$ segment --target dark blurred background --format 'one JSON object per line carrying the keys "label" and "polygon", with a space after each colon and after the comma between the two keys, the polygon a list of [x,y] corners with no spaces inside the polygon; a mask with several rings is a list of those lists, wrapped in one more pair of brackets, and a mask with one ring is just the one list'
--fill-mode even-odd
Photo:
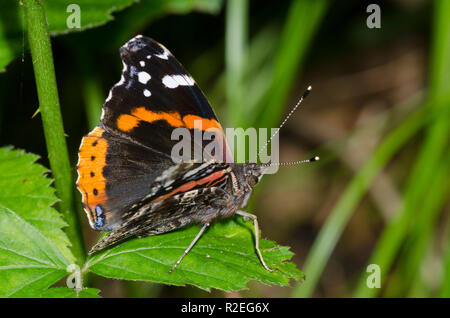
{"label": "dark blurred background", "polygon": [[[121,65],[118,48],[136,34],[146,35],[164,44],[191,73],[207,96],[224,127],[277,127],[308,86],[312,84],[313,92],[280,132],[280,161],[293,161],[320,154],[322,160],[317,163],[279,168],[278,174],[265,177],[251,203],[251,212],[258,215],[263,236],[289,246],[295,254],[293,261],[305,272],[308,284],[282,288],[251,282],[247,291],[229,293],[217,291],[207,292],[191,287],[178,287],[136,282],[126,282],[93,277],[93,286],[102,289],[101,295],[107,297],[210,296],[279,297],[302,296],[335,297],[358,296],[448,296],[450,248],[448,242],[450,227],[447,180],[436,185],[427,183],[437,171],[425,175],[415,172],[432,123],[425,124],[393,151],[385,143],[402,137],[401,133],[391,134],[408,125],[408,118],[426,105],[433,74],[433,60],[446,58],[431,54],[435,41],[449,41],[449,38],[437,39],[436,2],[423,0],[408,1],[404,0],[378,1],[381,11],[381,29],[366,27],[368,1],[241,1],[225,1],[209,12],[198,10],[175,14],[169,11],[139,20],[136,16],[143,2],[114,13],[114,20],[96,28],[55,36],[52,42],[62,112],[72,164],[74,168],[81,138],[98,122],[102,104],[110,88],[120,79]],[[37,112],[38,104],[30,56],[25,46],[22,58],[15,59],[0,77],[0,145],[11,145],[40,155],[42,164],[49,167],[41,120]],[[365,290],[366,268],[370,263],[380,264],[382,275],[381,289]],[[432,166],[448,173],[448,139]],[[436,186],[442,194],[435,203],[423,206],[413,204],[426,202],[428,188]],[[90,246],[98,236],[89,226],[82,214],[86,245]],[[378,174],[367,162],[386,160]],[[409,190],[415,183],[424,186],[412,195]],[[359,186],[354,176],[362,177]]]}

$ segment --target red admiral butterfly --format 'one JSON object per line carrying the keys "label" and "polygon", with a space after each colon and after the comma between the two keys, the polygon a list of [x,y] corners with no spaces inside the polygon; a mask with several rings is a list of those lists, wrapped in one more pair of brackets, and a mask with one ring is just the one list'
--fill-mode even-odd
{"label": "red admiral butterfly", "polygon": [[121,47],[120,54],[124,65],[121,79],[111,90],[103,106],[101,124],[83,138],[79,152],[77,187],[82,195],[82,203],[92,228],[99,231],[110,231],[88,253],[94,253],[132,237],[142,237],[160,234],[196,223],[203,224],[201,230],[169,272],[174,270],[209,225],[215,220],[237,214],[254,222],[256,251],[264,268],[271,270],[265,263],[259,248],[259,230],[256,216],[241,210],[245,208],[254,187],[260,180],[265,166],[253,163],[235,164],[213,156],[203,162],[182,162],[176,165],[171,158],[171,150],[176,141],[170,139],[173,128],[184,127],[194,136],[194,121],[201,120],[203,130],[212,128],[223,137],[223,130],[206,98],[187,71],[164,46],[149,38],[139,35]]}

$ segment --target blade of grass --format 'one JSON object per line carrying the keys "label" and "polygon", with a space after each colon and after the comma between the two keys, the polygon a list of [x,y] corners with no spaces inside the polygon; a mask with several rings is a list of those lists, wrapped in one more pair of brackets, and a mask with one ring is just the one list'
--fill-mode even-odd
{"label": "blade of grass", "polygon": [[[259,104],[270,84],[272,71],[271,54],[276,44],[279,32],[274,24],[265,26],[249,39],[247,64],[245,68],[246,75],[244,73],[246,91],[245,92],[245,118],[249,118],[250,114],[254,114],[254,108]],[[202,78],[210,78],[219,72],[221,65],[214,61],[218,59],[218,54],[215,52],[207,52],[198,58],[192,68],[192,74],[201,85]],[[216,110],[218,105],[223,104],[225,89],[225,71],[217,76],[213,86],[207,94],[209,99]],[[216,51],[217,47],[209,51]],[[211,61],[213,61],[213,67],[211,67]],[[248,121],[247,125],[251,124]]]}
{"label": "blade of grass", "polygon": [[426,122],[430,114],[425,107],[421,107],[408,117],[395,129],[386,137],[370,158],[364,165],[350,183],[327,219],[313,245],[303,267],[306,276],[306,280],[295,288],[292,295],[294,297],[310,297],[314,291],[325,266],[353,212],[379,171],[381,170],[392,157]]}
{"label": "blade of grass", "polygon": [[[397,284],[396,289],[400,295],[405,295],[415,281],[421,280],[421,273],[420,269],[426,256],[427,249],[433,241],[435,236],[435,230],[440,213],[448,200],[449,196],[449,189],[450,184],[448,176],[450,175],[450,152],[447,152],[443,160],[438,168],[435,172],[435,178],[431,182],[428,188],[427,194],[423,199],[423,203],[420,208],[420,213],[412,229],[409,233],[405,244],[408,250],[401,256],[401,265],[397,271],[401,273],[401,284]],[[398,295],[391,295],[394,297]]]}
{"label": "blade of grass", "polygon": [[444,263],[444,270],[443,281],[441,290],[439,294],[439,297],[446,298],[450,298],[450,244],[448,244]]}
{"label": "blade of grass", "polygon": [[[432,293],[435,288],[434,282],[425,276],[429,271],[430,259],[429,255],[437,252],[436,246],[441,245],[440,230],[438,230],[440,213],[444,211],[445,204],[448,203],[450,191],[450,179],[448,178],[450,171],[450,153],[448,150],[444,159],[440,164],[439,169],[435,171],[435,177],[430,185],[426,196],[424,197],[422,206],[417,208],[422,212],[418,216],[413,228],[409,233],[402,254],[397,257],[399,264],[396,268],[394,273],[389,279],[389,285],[385,291],[383,296],[390,297],[395,297],[407,295],[409,297],[427,297],[434,296]],[[444,258],[446,255],[440,255]]]}
{"label": "blade of grass", "polygon": [[247,55],[248,12],[248,0],[227,0],[226,15],[225,46],[226,74],[226,92],[228,115],[228,124],[232,127],[239,127],[243,125],[245,101],[245,91],[244,78]]}
{"label": "blade of grass", "polygon": [[[423,211],[422,206],[422,200],[429,190],[429,186],[434,176],[436,169],[436,161],[440,160],[442,147],[440,140],[431,140],[441,136],[440,129],[436,132],[433,128],[429,135],[431,139],[426,143],[415,165],[415,167],[409,179],[407,189],[405,193],[405,203],[401,210],[396,212],[397,218],[390,223],[384,230],[379,239],[376,247],[368,264],[377,264],[381,267],[382,280],[389,271],[393,263],[395,257],[413,222],[417,221],[417,215]],[[366,275],[364,272],[361,277],[354,295],[357,297],[372,297],[376,295],[379,289],[371,289],[366,286]]]}
{"label": "blade of grass", "polygon": [[278,51],[274,66],[274,71],[270,88],[267,92],[266,97],[254,113],[259,114],[258,127],[276,127],[280,119],[289,93],[294,83],[294,76],[299,72],[299,67],[304,60],[311,41],[325,13],[330,1],[326,0],[293,0],[290,6],[287,20],[284,26],[278,47]]}
{"label": "blade of grass", "polygon": [[102,106],[104,99],[104,97],[102,93],[102,89],[100,83],[100,79],[96,76],[85,76],[83,79],[83,86],[85,106],[87,119],[88,120],[89,128],[92,129],[100,124],[100,119],[102,110]]}
{"label": "blade of grass", "polygon": [[103,96],[102,86],[100,85],[101,81],[95,69],[93,60],[91,55],[85,53],[87,51],[78,50],[77,57],[82,79],[82,86],[85,110],[89,128],[92,129],[100,124],[100,119],[102,110],[102,106],[106,96]]}
{"label": "blade of grass", "polygon": [[[427,107],[428,111],[441,114],[431,123],[427,130],[424,142],[406,186],[404,206],[396,213],[397,218],[385,228],[370,259],[368,264],[378,264],[381,269],[382,279],[390,270],[399,249],[408,234],[410,229],[422,211],[423,198],[428,194],[430,184],[435,177],[435,172],[448,145],[450,129],[448,124],[450,95],[450,91],[447,87],[450,77],[450,1],[438,1],[435,3],[433,37],[431,63],[430,94],[429,98],[430,102]],[[371,297],[376,295],[379,290],[367,288],[365,281],[366,276],[363,272],[354,294],[357,297]]]}
{"label": "blade of grass", "polygon": [[260,104],[271,84],[273,69],[273,59],[271,58],[277,44],[280,30],[274,25],[267,25],[256,34],[252,38],[249,44],[248,54],[249,56],[246,71],[246,94],[245,117],[250,118],[254,117],[255,108]]}
{"label": "blade of grass", "polygon": [[77,214],[75,213],[73,195],[73,187],[71,171],[64,132],[57,87],[49,34],[44,10],[40,1],[34,0],[23,0],[23,5],[26,17],[28,36],[33,64],[40,108],[50,164],[58,197],[62,200],[59,203],[59,208],[69,226],[65,230],[72,244],[72,251],[77,260],[80,264],[84,262],[85,255],[80,226]]}

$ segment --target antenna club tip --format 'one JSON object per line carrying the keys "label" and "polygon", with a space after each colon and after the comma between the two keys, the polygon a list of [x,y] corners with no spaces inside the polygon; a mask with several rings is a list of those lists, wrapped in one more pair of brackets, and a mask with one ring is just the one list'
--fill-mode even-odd
{"label": "antenna club tip", "polygon": [[311,85],[309,86],[308,87],[304,93],[301,100],[305,99],[310,93],[312,89],[312,86]]}
{"label": "antenna club tip", "polygon": [[320,159],[320,157],[318,156],[316,156],[312,158],[311,157],[310,162],[319,161]]}

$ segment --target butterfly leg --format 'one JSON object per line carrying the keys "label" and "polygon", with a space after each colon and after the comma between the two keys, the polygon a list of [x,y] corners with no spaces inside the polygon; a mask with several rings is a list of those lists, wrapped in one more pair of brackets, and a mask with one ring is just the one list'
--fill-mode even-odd
{"label": "butterfly leg", "polygon": [[255,243],[255,248],[257,252],[259,258],[264,268],[270,272],[274,271],[268,267],[265,262],[259,248],[259,228],[257,218],[257,216],[243,211],[239,210],[235,213],[241,216],[245,219],[251,219],[253,222],[254,227]]}
{"label": "butterfly leg", "polygon": [[206,229],[209,225],[209,223],[205,223],[197,235],[193,240],[191,243],[184,252],[182,256],[181,256],[173,266],[169,272],[169,274],[173,272],[178,265],[179,265],[182,260],[189,252],[196,243],[200,238]]}

